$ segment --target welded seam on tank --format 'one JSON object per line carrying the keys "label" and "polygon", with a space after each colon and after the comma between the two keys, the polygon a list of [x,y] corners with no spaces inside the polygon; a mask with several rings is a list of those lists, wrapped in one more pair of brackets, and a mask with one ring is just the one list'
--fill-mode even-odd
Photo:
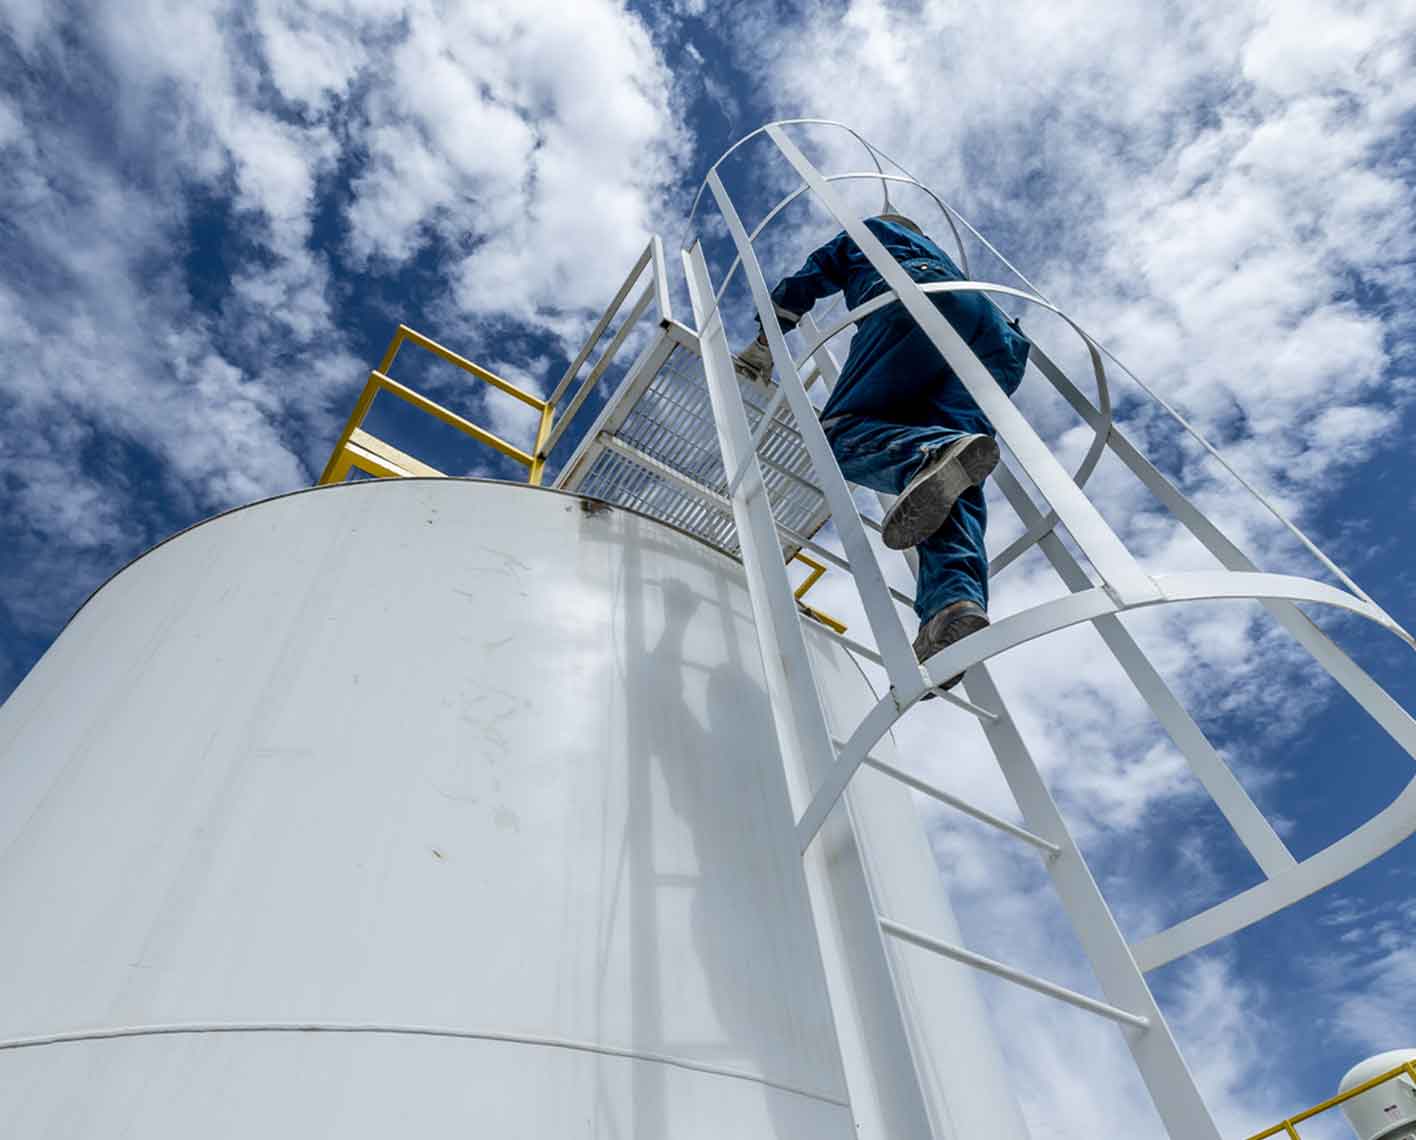
{"label": "welded seam on tank", "polygon": [[550,1047],[668,1065],[686,1070],[751,1082],[841,1107],[849,1107],[845,1100],[751,1073],[673,1056],[646,1052],[566,1038],[430,1026],[324,1022],[227,1022],[223,1023],[189,1023],[78,1029],[50,1034],[0,1040],[0,1051],[100,1040],[190,1034],[257,1033],[262,1032],[379,1034],[477,1040]]}

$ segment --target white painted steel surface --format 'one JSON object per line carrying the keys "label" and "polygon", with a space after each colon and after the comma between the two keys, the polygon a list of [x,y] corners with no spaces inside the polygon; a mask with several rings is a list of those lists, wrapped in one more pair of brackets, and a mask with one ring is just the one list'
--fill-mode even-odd
{"label": "white painted steel surface", "polygon": [[[187,1136],[848,1137],[854,1136],[742,569],[723,554],[653,521],[551,491],[464,480],[408,480],[343,484],[253,505],[192,529],[137,560],[94,595],[0,712],[0,911],[11,934],[0,941],[0,1116],[7,1134]],[[891,907],[946,931],[953,926],[907,791],[878,773],[863,772],[820,839],[837,912],[862,904],[860,847],[888,846]],[[806,632],[817,679],[843,728],[877,699],[832,639]],[[967,1079],[972,1045],[963,1033],[945,1067]],[[956,970],[931,964],[929,988],[959,983]],[[849,946],[869,924],[840,918],[839,943]],[[962,1007],[984,1017],[966,981]],[[862,818],[859,846],[845,812]]]}
{"label": "white painted steel surface", "polygon": [[[1402,1074],[1344,1103],[1340,1108],[1359,1140],[1395,1140],[1416,1134],[1416,1084],[1409,1075]],[[1337,1092],[1344,1092],[1391,1070],[1416,1059],[1416,1049],[1399,1049],[1381,1053],[1356,1065],[1345,1074]]]}

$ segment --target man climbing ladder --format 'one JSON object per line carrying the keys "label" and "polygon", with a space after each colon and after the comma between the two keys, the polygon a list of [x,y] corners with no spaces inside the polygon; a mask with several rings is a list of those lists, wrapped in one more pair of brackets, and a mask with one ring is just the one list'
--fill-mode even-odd
{"label": "man climbing ladder", "polygon": [[[821,424],[845,478],[860,485],[900,496],[884,518],[883,539],[890,549],[918,548],[919,566],[915,608],[921,625],[913,647],[920,662],[987,624],[988,566],[984,543],[986,508],[982,484],[999,459],[992,425],[912,316],[896,302],[860,320],[837,385],[821,412]],[[798,272],[783,279],[771,294],[782,329],[791,330],[816,301],[843,289],[848,308],[854,308],[888,289],[881,277],[850,237],[842,232],[812,253]],[[1025,369],[1031,343],[979,292],[932,293],[931,299],[1009,396],[1018,388]],[[913,221],[899,214],[883,214],[864,223],[916,282],[962,281],[960,269]],[[764,333],[735,358],[740,367],[765,380],[773,365]],[[958,674],[944,683],[946,689],[960,681]]]}

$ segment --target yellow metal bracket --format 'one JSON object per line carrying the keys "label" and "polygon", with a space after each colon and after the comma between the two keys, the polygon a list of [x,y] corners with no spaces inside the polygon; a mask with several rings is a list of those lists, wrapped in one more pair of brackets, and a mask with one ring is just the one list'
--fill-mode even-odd
{"label": "yellow metal bracket", "polygon": [[798,550],[790,561],[798,561],[808,567],[809,572],[806,578],[794,591],[794,596],[803,612],[810,617],[838,633],[844,633],[847,628],[845,624],[834,618],[803,604],[802,599],[827,571],[825,564]]}
{"label": "yellow metal bracket", "polygon": [[[551,431],[552,403],[522,389],[401,323],[378,367],[372,371],[318,481],[318,486],[343,481],[354,468],[378,477],[439,476],[444,474],[367,432],[362,426],[376,396],[381,390],[398,397],[422,411],[528,468],[528,483],[540,485],[545,465],[544,444]],[[388,376],[388,372],[404,341],[412,343],[538,411],[540,418],[533,448],[529,453]]]}
{"label": "yellow metal bracket", "polygon": [[1302,1140],[1295,1125],[1305,1121],[1398,1077],[1406,1076],[1416,1085],[1416,1060],[1392,1069],[1295,1115],[1289,1117],[1275,1125],[1248,1138],[1248,1140],[1265,1140],[1282,1134],[1290,1140]]}

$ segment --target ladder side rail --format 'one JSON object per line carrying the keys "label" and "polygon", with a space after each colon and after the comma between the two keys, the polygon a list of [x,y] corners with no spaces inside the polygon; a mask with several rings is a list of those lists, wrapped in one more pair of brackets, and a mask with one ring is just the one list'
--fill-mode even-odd
{"label": "ladder side rail", "polygon": [[800,176],[811,185],[817,197],[858,246],[940,352],[1066,526],[1110,590],[1127,605],[1158,599],[1159,590],[1046,445],[952,326],[907,273],[860,220],[845,207],[823,177],[781,129],[771,125],[765,129]]}
{"label": "ladder side rail", "polygon": [[[823,858],[803,859],[803,869],[835,1017],[852,1112],[863,1136],[908,1140],[930,1140],[928,1114],[883,936],[876,926],[868,943],[857,938],[847,943],[842,924],[829,918],[852,901],[833,898],[832,869]],[[793,811],[809,799],[814,774],[829,769],[835,755],[807,651],[759,467],[731,499],[758,637],[759,647]],[[714,301],[711,280],[701,245],[696,242],[682,255],[725,469],[752,459],[749,426],[723,323]],[[855,898],[854,908],[874,907],[869,898]],[[888,1008],[876,998],[888,992]]]}
{"label": "ladder side rail", "polygon": [[[1117,617],[1105,614],[1092,621],[1099,635],[1237,835],[1266,876],[1270,878],[1296,865],[1297,861],[1199,727]],[[1066,587],[1074,593],[1092,588],[1093,583],[1056,533],[1042,535],[1041,549]],[[1044,518],[1018,479],[1004,463],[994,472],[998,485],[1026,527],[1034,528]]]}
{"label": "ladder side rail", "polygon": [[1059,856],[1047,862],[1047,871],[1108,1002],[1148,1020],[1147,1029],[1125,1028],[1121,1031],[1171,1140],[1222,1140],[1171,1031],[1153,995],[1008,710],[986,664],[980,664],[967,673],[963,683],[971,700],[997,714],[999,720],[983,723],[984,732],[1030,830],[1061,848]]}
{"label": "ladder side rail", "polygon": [[[897,699],[905,702],[921,694],[925,687],[914,652],[890,597],[885,579],[870,547],[861,518],[808,397],[777,320],[765,278],[737,211],[716,173],[709,175],[708,184],[737,249],[786,397],[853,572],[866,616]],[[733,467],[742,460],[735,457]]]}

